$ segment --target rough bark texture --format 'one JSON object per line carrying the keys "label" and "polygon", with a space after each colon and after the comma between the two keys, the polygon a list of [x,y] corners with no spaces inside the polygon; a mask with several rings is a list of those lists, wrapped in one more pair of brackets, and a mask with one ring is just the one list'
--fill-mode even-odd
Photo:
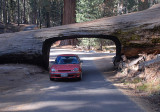
{"label": "rough bark texture", "polygon": [[63,20],[62,24],[64,25],[73,23],[77,22],[75,21],[76,15],[76,10],[75,12],[76,8],[76,1],[74,0],[64,0],[64,7],[63,16]]}
{"label": "rough bark texture", "polygon": [[26,24],[27,23],[26,16],[26,3],[25,5],[26,0],[23,0],[23,9],[24,7],[23,14],[24,12],[23,23]]}
{"label": "rough bark texture", "polygon": [[20,23],[20,4],[19,0],[17,1],[18,3],[18,27]]}
{"label": "rough bark texture", "polygon": [[160,53],[159,47],[160,45],[160,14],[159,12],[160,8],[160,4],[158,4],[147,10],[135,13],[128,14],[120,16],[105,18],[104,18],[89,22],[66,25],[56,27],[48,28],[32,31],[13,33],[9,33],[1,34],[0,37],[0,62],[7,62],[5,61],[11,62],[11,60],[18,62],[23,62],[23,61],[27,62],[36,63],[42,63],[42,54],[47,53],[46,49],[41,49],[45,46],[43,45],[50,46],[51,42],[46,40],[52,39],[57,40],[59,40],[64,39],[71,36],[78,37],[79,35],[87,37],[87,35],[93,35],[91,36],[102,35],[110,35],[115,36],[119,38],[122,44],[122,50],[127,57],[137,56],[139,52],[140,53],[144,52],[149,53],[153,53],[157,54]]}
{"label": "rough bark texture", "polygon": [[[75,18],[76,20],[76,0],[64,0],[64,4],[63,15],[63,19],[62,24],[65,25],[75,23],[76,22]],[[77,39],[70,39],[68,40],[62,40],[60,44],[61,45],[76,45],[77,43]]]}
{"label": "rough bark texture", "polygon": [[7,23],[7,19],[6,6],[6,0],[3,0],[3,21],[6,26]]}

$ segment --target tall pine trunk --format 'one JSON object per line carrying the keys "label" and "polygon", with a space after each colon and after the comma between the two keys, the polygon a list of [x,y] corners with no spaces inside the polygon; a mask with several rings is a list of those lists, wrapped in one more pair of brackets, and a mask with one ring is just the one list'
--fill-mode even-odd
{"label": "tall pine trunk", "polygon": [[6,0],[3,0],[3,21],[6,27],[7,21],[7,17],[6,4]]}
{"label": "tall pine trunk", "polygon": [[11,12],[10,10],[11,15],[10,13],[11,17],[11,22],[15,23],[16,19],[15,21],[15,17],[13,7],[13,0],[10,0],[10,6]]}
{"label": "tall pine trunk", "polygon": [[46,13],[46,26],[47,28],[50,27],[50,14],[48,10]]}
{"label": "tall pine trunk", "polygon": [[38,13],[39,16],[38,21],[39,19],[39,28],[41,29],[42,26],[40,25],[42,24],[41,21],[41,10],[40,5],[38,11],[39,15]]}
{"label": "tall pine trunk", "polygon": [[18,4],[18,27],[20,23],[20,7],[19,0],[17,0]]}
{"label": "tall pine trunk", "polygon": [[76,0],[64,0],[64,4],[63,15],[63,22],[62,23],[63,25],[75,23],[76,21],[75,22],[76,16],[76,14],[75,9],[76,11],[75,7],[76,9]]}
{"label": "tall pine trunk", "polygon": [[148,0],[138,0],[139,3],[138,10],[141,11],[146,9],[149,8],[149,4],[150,5]]}
{"label": "tall pine trunk", "polygon": [[3,10],[2,8],[3,4],[2,6],[3,2],[4,1],[0,0],[0,22],[2,22],[2,12]]}
{"label": "tall pine trunk", "polygon": [[[63,16],[62,25],[71,24],[76,22],[75,18],[76,20],[76,0],[64,0]],[[68,40],[65,40],[61,41],[60,45],[62,46],[65,45],[77,45],[77,41],[78,43],[77,39],[72,39]]]}
{"label": "tall pine trunk", "polygon": [[23,3],[24,13],[23,11],[24,16],[23,19],[23,23],[26,24],[27,23],[26,16],[26,2],[25,4],[26,0],[24,0]]}
{"label": "tall pine trunk", "polygon": [[11,23],[11,0],[9,0],[8,3],[8,23]]}

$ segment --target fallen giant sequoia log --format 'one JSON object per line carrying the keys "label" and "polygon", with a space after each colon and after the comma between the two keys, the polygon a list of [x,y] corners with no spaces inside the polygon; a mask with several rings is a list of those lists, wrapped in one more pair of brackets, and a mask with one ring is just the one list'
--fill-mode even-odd
{"label": "fallen giant sequoia log", "polygon": [[37,30],[14,33],[9,33],[1,34],[0,37],[0,61],[1,63],[12,62],[24,62],[38,64],[43,65],[43,61],[44,55],[47,49],[43,49],[43,45],[50,46],[51,43],[49,43],[48,39],[57,39],[55,40],[64,39],[70,36],[79,36],[79,35],[87,37],[88,36],[105,35],[112,36],[114,36],[110,38],[118,37],[121,42],[122,46],[122,52],[128,57],[133,57],[138,56],[138,54],[143,52],[146,53],[160,53],[160,12],[159,14],[160,8],[160,4],[158,4],[149,9],[140,12],[132,13],[124,15],[105,18],[100,19],[88,22],[61,26]]}

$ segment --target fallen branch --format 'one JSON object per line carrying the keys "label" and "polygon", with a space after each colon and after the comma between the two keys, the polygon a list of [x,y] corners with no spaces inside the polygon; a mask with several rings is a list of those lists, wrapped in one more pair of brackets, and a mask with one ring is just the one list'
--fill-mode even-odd
{"label": "fallen branch", "polygon": [[152,64],[159,62],[160,62],[160,57],[156,57],[158,58],[147,61],[144,62],[139,64],[139,69],[142,69],[143,67],[147,67],[151,65]]}
{"label": "fallen branch", "polygon": [[144,56],[140,57],[139,58],[132,61],[128,64],[129,67],[135,65],[140,61],[144,60]]}

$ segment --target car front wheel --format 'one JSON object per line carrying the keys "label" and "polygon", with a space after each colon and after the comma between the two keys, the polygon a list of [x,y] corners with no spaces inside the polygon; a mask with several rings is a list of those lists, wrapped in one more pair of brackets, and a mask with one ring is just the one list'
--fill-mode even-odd
{"label": "car front wheel", "polygon": [[78,79],[78,81],[82,80],[82,72],[80,76]]}
{"label": "car front wheel", "polygon": [[50,81],[54,81],[54,78],[50,78]]}

